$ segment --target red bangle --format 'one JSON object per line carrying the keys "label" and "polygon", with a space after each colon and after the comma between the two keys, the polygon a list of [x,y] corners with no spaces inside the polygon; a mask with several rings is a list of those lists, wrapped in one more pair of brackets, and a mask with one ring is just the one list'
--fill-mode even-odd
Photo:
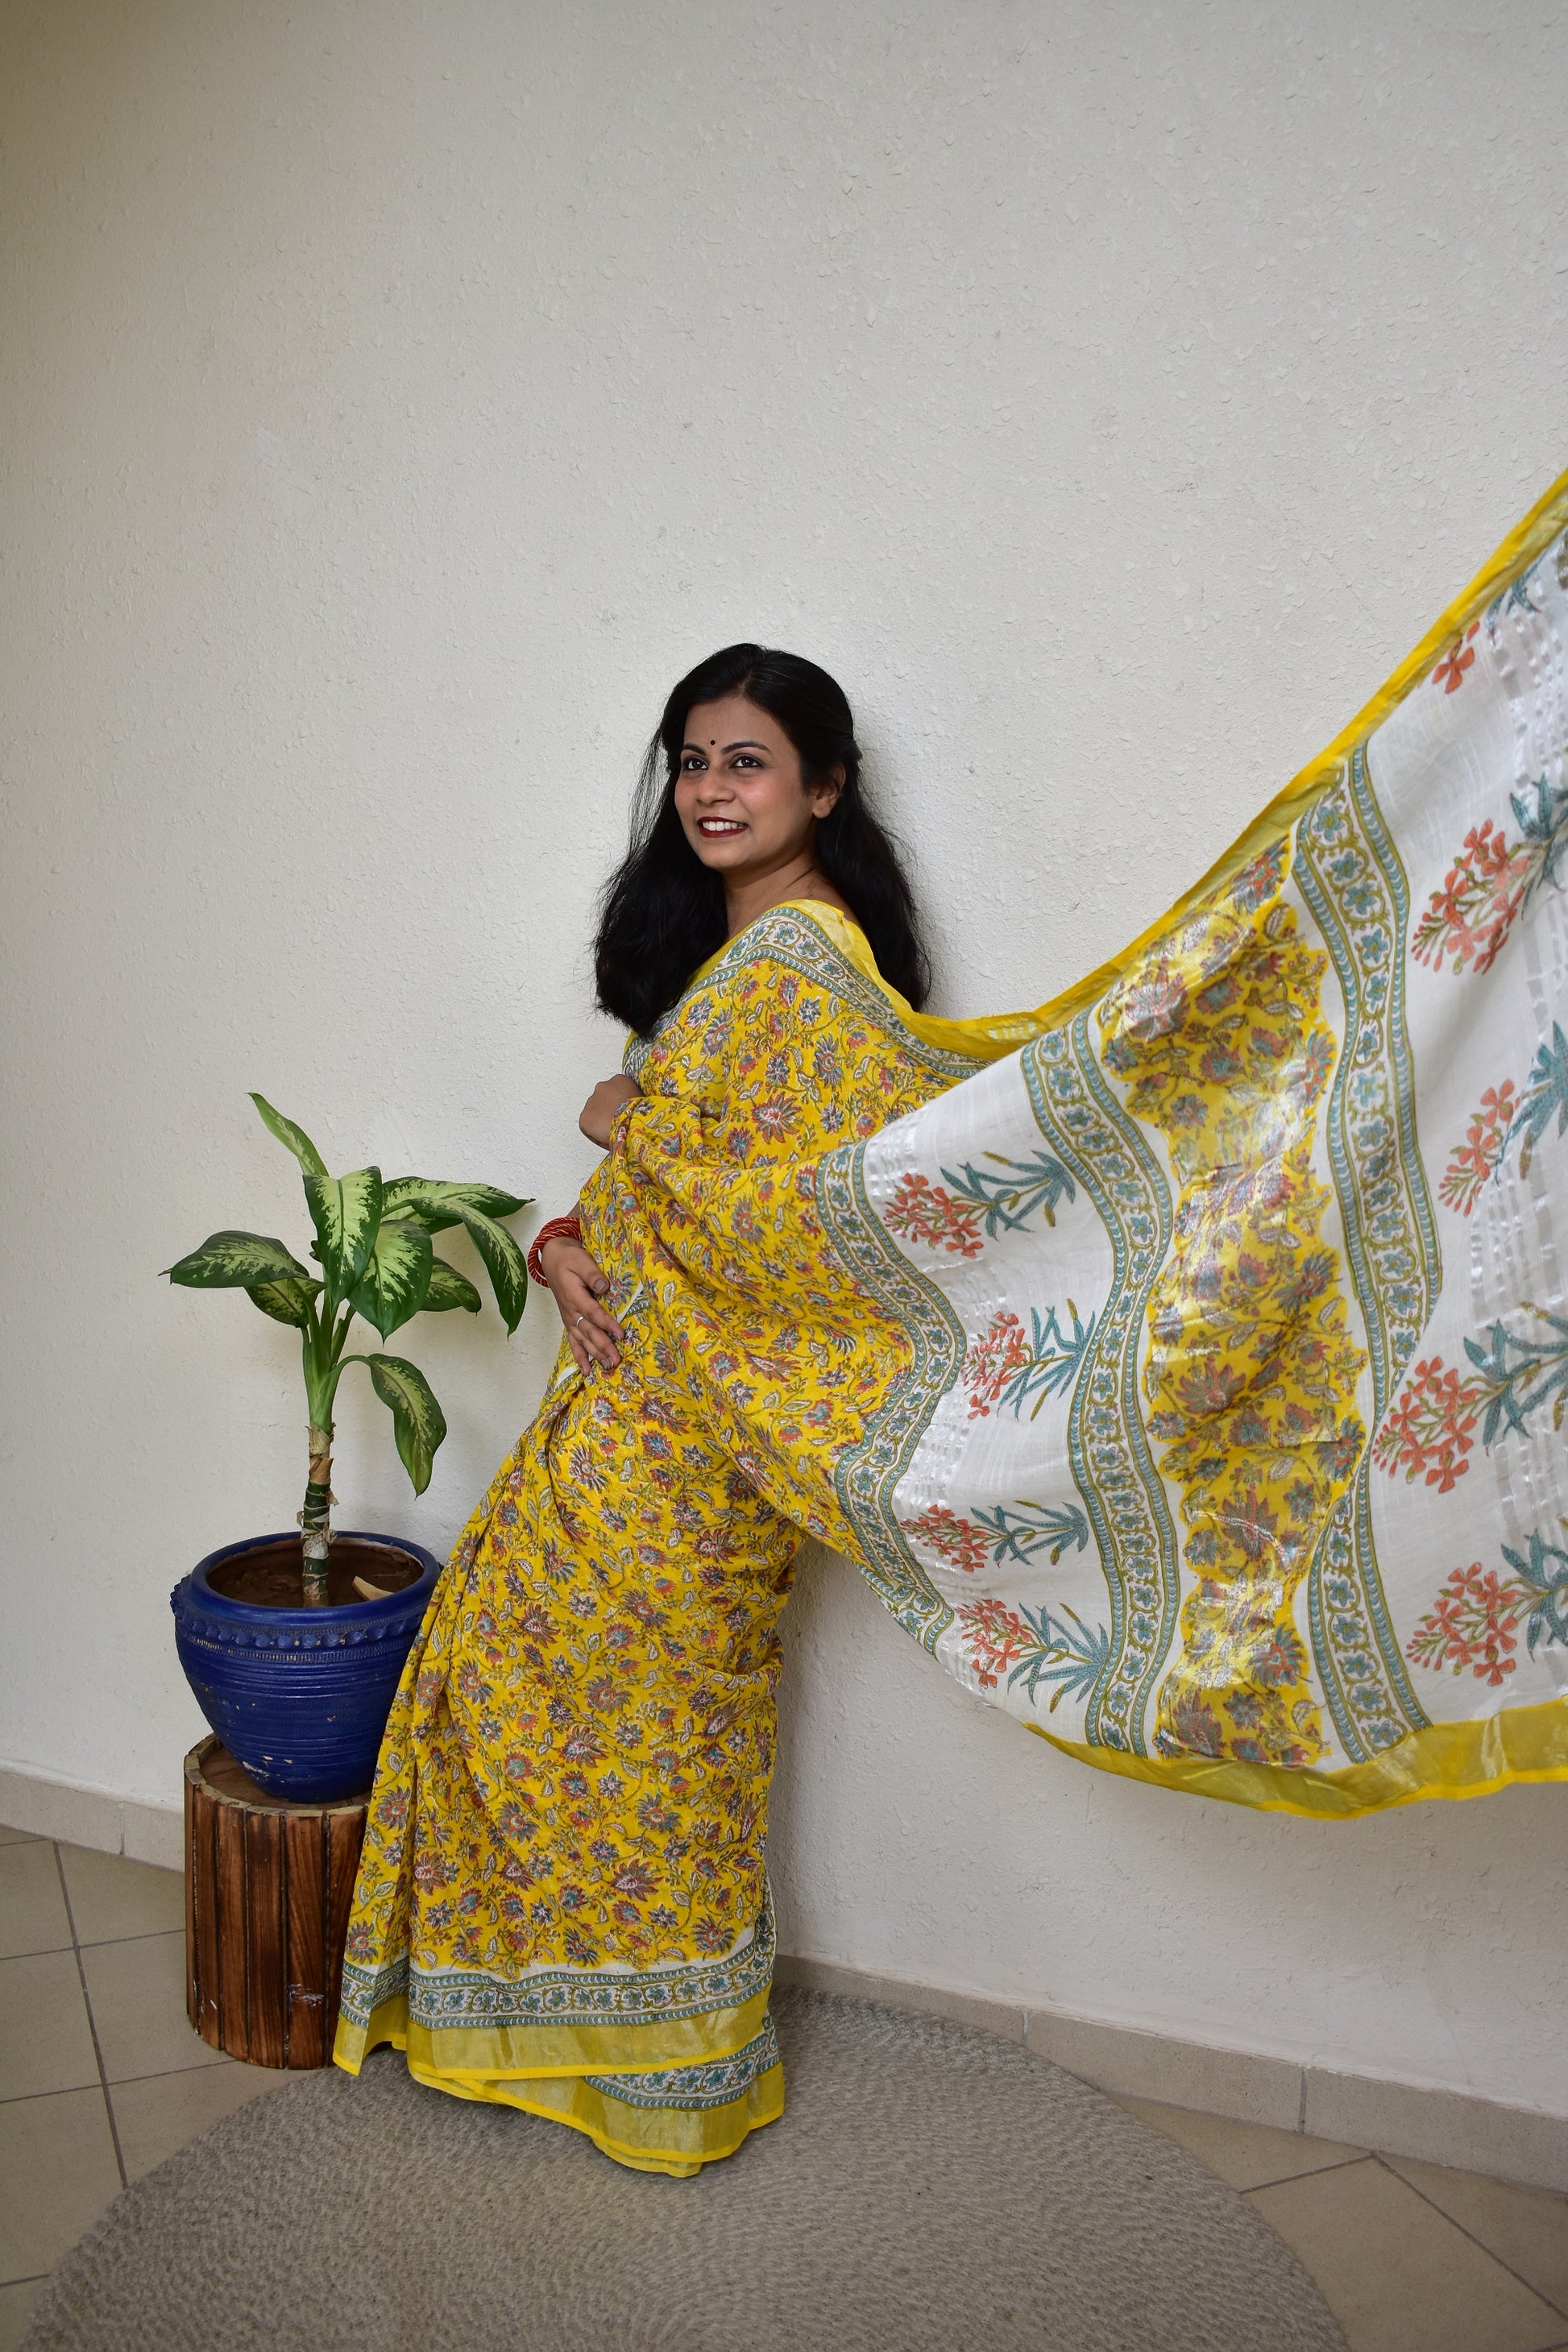
{"label": "red bangle", "polygon": [[526,1263],[529,1276],[534,1282],[548,1290],[550,1286],[543,1273],[542,1258],[542,1248],[552,1238],[567,1237],[581,1244],[583,1236],[580,1222],[574,1214],[549,1221],[537,1234],[528,1254]]}

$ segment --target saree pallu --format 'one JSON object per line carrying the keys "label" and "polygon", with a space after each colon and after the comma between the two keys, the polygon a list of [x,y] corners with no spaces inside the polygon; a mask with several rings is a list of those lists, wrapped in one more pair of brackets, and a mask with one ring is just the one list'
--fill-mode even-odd
{"label": "saree pallu", "polygon": [[963,1685],[1081,1760],[1176,1789],[1324,1818],[1568,1774],[1568,1495],[1560,1431],[1568,1392],[1568,482],[1542,503],[1360,718],[1172,912],[1112,964],[1038,1013],[969,1024],[918,1016],[883,984],[854,925],[809,901],[775,908],[727,945],[627,1065],[641,1084],[584,1200],[585,1234],[629,1337],[617,1374],[582,1379],[564,1352],[543,1406],[459,1542],[398,1696],[382,1754],[351,1932],[338,2062],[392,2039],[421,2079],[572,2121],[625,2162],[689,2172],[780,2112],[783,2087],[765,2011],[773,1947],[762,1854],[774,1729],[775,1627],[803,1532],[847,1554],[908,1631]]}

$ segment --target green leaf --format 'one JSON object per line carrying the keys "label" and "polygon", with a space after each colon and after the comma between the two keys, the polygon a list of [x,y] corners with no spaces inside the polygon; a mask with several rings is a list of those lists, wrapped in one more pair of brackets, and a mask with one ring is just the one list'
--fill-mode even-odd
{"label": "green leaf", "polygon": [[350,1297],[350,1305],[385,1339],[421,1309],[429,1286],[433,1255],[429,1234],[414,1223],[384,1217],[376,1232],[370,1260]]}
{"label": "green leaf", "polygon": [[406,1177],[394,1179],[384,1189],[386,1213],[416,1217],[432,1234],[461,1223],[468,1233],[489,1273],[498,1306],[510,1334],[515,1330],[523,1311],[527,1289],[526,1258],[521,1245],[498,1220],[531,1204],[528,1201],[491,1186]]}
{"label": "green leaf", "polygon": [[459,1210],[460,1220],[482,1259],[491,1282],[496,1302],[510,1336],[516,1328],[524,1309],[528,1286],[525,1255],[520,1244],[504,1226],[474,1209]]}
{"label": "green leaf", "polygon": [[372,1166],[336,1180],[307,1171],[303,1182],[317,1235],[318,1254],[334,1302],[349,1298],[370,1260],[383,1208],[383,1186],[379,1171]]}
{"label": "green leaf", "polygon": [[438,1257],[433,1257],[430,1282],[424,1299],[422,1311],[442,1311],[459,1307],[477,1315],[481,1309],[480,1296],[473,1285],[456,1269]]}
{"label": "green leaf", "polygon": [[421,1371],[403,1359],[384,1355],[345,1359],[367,1363],[376,1394],[393,1412],[396,1447],[416,1494],[423,1493],[429,1483],[434,1455],[447,1434],[447,1425],[439,1406]]}
{"label": "green leaf", "polygon": [[416,1217],[431,1234],[448,1229],[459,1223],[466,1208],[490,1218],[503,1218],[531,1203],[527,1200],[481,1183],[456,1183],[405,1175],[390,1181],[384,1190],[384,1213]]}
{"label": "green leaf", "polygon": [[309,1272],[278,1239],[226,1229],[213,1234],[198,1248],[164,1271],[172,1282],[195,1287],[248,1287],[294,1278],[310,1281]]}
{"label": "green leaf", "polygon": [[250,1097],[269,1131],[292,1152],[306,1173],[326,1178],[326,1166],[316,1148],[301,1129],[280,1114],[259,1094],[252,1092]]}
{"label": "green leaf", "polygon": [[322,1287],[316,1280],[291,1278],[246,1286],[254,1304],[265,1313],[282,1323],[303,1329],[308,1328],[310,1307]]}

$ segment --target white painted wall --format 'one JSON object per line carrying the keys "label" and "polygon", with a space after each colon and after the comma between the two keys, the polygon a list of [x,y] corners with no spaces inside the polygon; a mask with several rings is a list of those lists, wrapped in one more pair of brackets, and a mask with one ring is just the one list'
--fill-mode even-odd
{"label": "white painted wall", "polygon": [[[1362,700],[1567,457],[1568,269],[1561,165],[1568,21],[1542,5],[1019,5],[1017,0],[576,1],[47,0],[6,9],[4,399],[5,1116],[4,1763],[169,1802],[198,1717],[175,1666],[164,1594],[201,1551],[298,1508],[303,1420],[288,1338],[238,1301],[171,1293],[154,1272],[221,1223],[301,1234],[295,1180],[244,1100],[256,1086],[310,1127],[331,1157],[507,1181],[563,1206],[589,1160],[574,1115],[618,1045],[589,1008],[584,941],[639,751],[671,678],[716,644],[754,634],[826,660],[848,684],[886,801],[915,852],[952,1010],[1040,1001],[1141,928]],[[1266,1819],[1089,1775],[964,1697],[910,1647],[841,1565],[815,1564],[795,1610],[775,1851],[787,1943],[838,1959],[1568,2112],[1557,1873],[1564,1797],[1548,1789],[1331,1829]],[[337,1479],[345,1517],[445,1544],[538,1395],[551,1337],[546,1300],[514,1343],[447,1318],[408,1334],[453,1423],[432,1490],[414,1503],[373,1403],[345,1402]]]}

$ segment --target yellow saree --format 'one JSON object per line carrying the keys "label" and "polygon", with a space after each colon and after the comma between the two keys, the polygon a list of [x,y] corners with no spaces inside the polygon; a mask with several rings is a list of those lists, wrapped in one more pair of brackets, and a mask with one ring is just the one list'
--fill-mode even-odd
{"label": "yellow saree", "polygon": [[351,1927],[337,2063],[391,2040],[422,2081],[570,2122],[626,2164],[688,2174],[781,2112],[782,2081],[767,2014],[773,1947],[763,1855],[774,1732],[775,1627],[804,1532],[848,1555],[898,1618],[960,1682],[1086,1762],[1237,1801],[1328,1817],[1568,1773],[1568,1498],[1561,1443],[1568,1342],[1555,1221],[1568,1211],[1568,486],[1557,487],[1352,726],[1162,923],[1080,987],[1037,1013],[969,1024],[918,1016],[881,983],[856,927],[810,901],[777,908],[725,947],[628,1066],[641,1085],[582,1202],[585,1234],[628,1339],[619,1371],[584,1379],[564,1349],[542,1408],[465,1530],[411,1659],[384,1742]]}
{"label": "yellow saree", "polygon": [[564,1347],[544,1403],[465,1530],[405,1676],[382,1751],[353,1917],[336,2058],[352,2070],[378,2041],[395,2041],[417,2077],[464,2096],[500,2100],[576,2125],[621,2162],[680,2174],[729,2151],[782,2108],[782,2078],[766,2011],[773,1952],[762,1854],[774,1740],[775,1631],[803,1531],[847,1548],[855,1539],[819,1462],[861,1439],[908,1355],[903,1337],[878,1302],[843,1279],[800,1171],[930,1099],[980,1066],[887,995],[859,932],[828,908],[780,908],[731,945],[649,1046],[629,1055],[646,1094],[621,1114],[612,1151],[582,1193],[579,1215],[627,1341],[617,1372],[582,1377]]}

